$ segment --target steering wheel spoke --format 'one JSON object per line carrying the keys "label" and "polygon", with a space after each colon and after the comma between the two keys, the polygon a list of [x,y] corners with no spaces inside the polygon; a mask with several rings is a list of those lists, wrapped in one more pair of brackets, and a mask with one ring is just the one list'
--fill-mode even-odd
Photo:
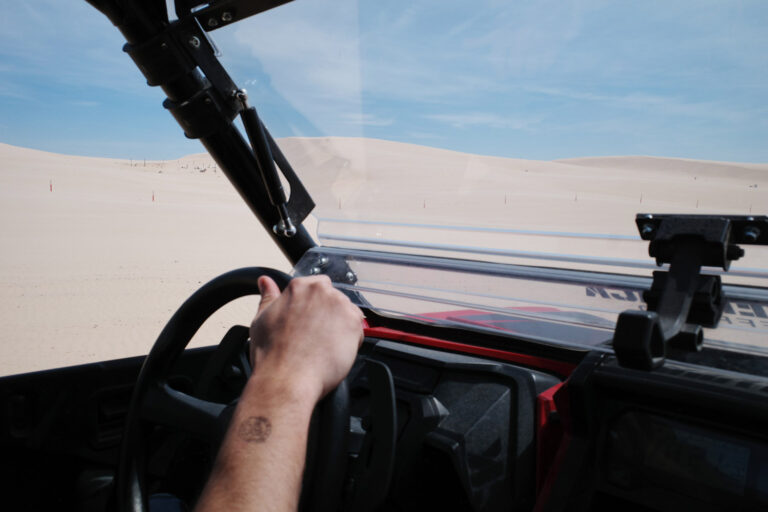
{"label": "steering wheel spoke", "polygon": [[152,386],[147,390],[142,411],[142,418],[147,421],[179,429],[205,440],[216,438],[222,428],[219,418],[226,407],[225,404],[203,400],[174,389],[166,383],[160,383],[156,386]]}

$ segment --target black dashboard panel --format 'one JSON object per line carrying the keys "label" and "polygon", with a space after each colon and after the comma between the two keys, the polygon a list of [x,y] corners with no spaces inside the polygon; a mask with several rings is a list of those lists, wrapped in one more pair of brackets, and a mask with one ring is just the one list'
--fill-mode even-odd
{"label": "black dashboard panel", "polygon": [[[506,510],[531,507],[535,498],[535,411],[536,395],[558,383],[559,379],[537,371],[505,363],[369,338],[360,354],[387,366],[392,374],[395,386],[398,427],[396,455],[390,488],[381,510],[422,510],[440,507],[449,510]],[[368,411],[370,391],[361,359],[351,373],[353,429],[358,421],[364,423]]]}
{"label": "black dashboard panel", "polygon": [[591,354],[568,381],[568,395],[557,405],[569,410],[568,429],[573,435],[562,463],[557,469],[549,495],[540,510],[606,510],[611,509],[671,511],[767,510],[768,503],[768,384],[765,378],[669,361],[662,367],[651,372],[622,368],[611,355]]}
{"label": "black dashboard panel", "polygon": [[[610,354],[589,353],[555,396],[559,418],[569,438],[549,474],[546,491],[536,496],[537,395],[560,383],[560,378],[522,366],[369,337],[365,342],[349,378],[350,402],[349,460],[354,461],[364,452],[365,436],[381,423],[372,412],[373,388],[367,361],[386,367],[392,383],[395,442],[376,510],[620,510],[661,511],[768,510],[768,379],[668,360],[664,366],[651,372],[621,368]],[[2,444],[7,459],[1,479],[8,503],[18,510],[52,508],[90,510],[108,498],[121,435],[122,418],[141,357],[38,374],[0,379]],[[153,489],[176,494],[192,504],[212,456],[207,447],[189,442],[173,444],[167,452],[167,471],[154,463]],[[174,386],[192,392],[216,366],[217,400],[235,399],[246,375],[216,364],[218,347],[186,351],[175,373]],[[177,438],[157,428],[158,439],[168,445]],[[41,484],[55,491],[50,493],[34,492]]]}
{"label": "black dashboard panel", "polygon": [[650,505],[663,504],[665,509],[672,509],[673,504],[685,501],[689,505],[696,503],[699,510],[721,510],[727,508],[735,510],[768,510],[768,445],[750,436],[726,430],[716,425],[703,425],[656,413],[627,409],[607,423],[601,443],[602,450],[600,478],[602,490],[634,501]]}

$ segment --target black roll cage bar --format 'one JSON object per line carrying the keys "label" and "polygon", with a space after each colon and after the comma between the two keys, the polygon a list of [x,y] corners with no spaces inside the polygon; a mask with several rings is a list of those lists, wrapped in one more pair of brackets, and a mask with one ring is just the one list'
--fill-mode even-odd
{"label": "black roll cage bar", "polygon": [[[237,87],[217,58],[217,50],[206,33],[292,0],[175,0],[177,20],[169,21],[165,0],[86,0],[109,18],[127,40],[123,49],[133,60],[146,78],[149,86],[160,86],[168,98],[162,104],[175,118],[188,138],[199,139],[290,262],[295,265],[307,251],[317,245],[301,223],[316,205],[267,129],[259,119],[254,108],[248,105],[246,91]],[[241,114],[250,145],[232,121]],[[285,197],[275,163],[290,186],[290,198]]]}

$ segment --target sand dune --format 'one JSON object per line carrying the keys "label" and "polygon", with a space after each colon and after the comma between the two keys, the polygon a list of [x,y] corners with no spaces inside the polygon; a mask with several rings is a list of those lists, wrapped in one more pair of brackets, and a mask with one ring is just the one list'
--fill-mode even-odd
{"label": "sand dune", "polygon": [[[381,140],[338,138],[307,139],[295,138],[280,142],[299,168],[312,169],[306,175],[306,183],[319,205],[317,216],[350,220],[372,219],[402,223],[422,222],[467,227],[514,228],[528,230],[638,236],[634,220],[637,213],[716,213],[736,214],[765,213],[768,205],[768,164],[747,164],[646,157],[610,157],[552,161],[538,161],[481,156]],[[595,257],[613,257],[647,259],[647,243],[583,240],[575,243],[573,238],[533,237],[511,233],[495,234],[431,230],[414,231],[396,226],[380,226],[373,232],[369,227],[337,224],[332,228],[346,236],[376,236],[381,238],[544,252],[567,253]],[[742,265],[759,266],[759,254],[750,252]]]}
{"label": "sand dune", "polygon": [[[0,258],[0,347],[0,375],[109,358],[146,353],[171,314],[200,284],[230,269],[252,265],[265,265],[288,269],[287,263],[221,172],[214,172],[210,159],[191,157],[169,162],[124,161],[56,155],[2,145],[0,149],[0,242],[3,249]],[[234,323],[248,323],[253,305],[226,314],[201,336],[198,343],[218,342],[220,330]]]}
{"label": "sand dune", "polygon": [[[203,282],[227,270],[247,265],[266,265],[288,270],[288,265],[211,158],[201,153],[172,161],[117,160],[59,155],[0,144],[0,321],[4,328],[0,336],[0,375],[110,358],[146,353],[174,309]],[[288,138],[279,142],[319,205],[319,217],[454,224],[635,235],[633,219],[637,211],[764,213],[768,204],[768,165],[640,157],[583,158],[548,162],[480,156],[387,141],[341,138]],[[572,240],[502,238],[464,231],[461,243],[496,244],[541,251],[573,251],[580,247]],[[256,301],[246,301],[223,312],[196,338],[195,343],[216,343],[228,325],[249,322]],[[615,252],[619,244],[606,242],[589,250]],[[409,236],[393,227],[381,236]]]}
{"label": "sand dune", "polygon": [[685,174],[692,176],[704,176],[721,177],[726,174],[738,173],[740,177],[747,177],[751,175],[758,178],[765,177],[764,173],[768,171],[768,164],[740,163],[708,161],[678,158],[672,158],[641,156],[622,156],[620,157],[601,157],[562,159],[556,161],[565,164],[604,169],[619,170],[628,169],[635,172],[640,170],[664,173],[669,172]]}
{"label": "sand dune", "polygon": [[[548,162],[480,156],[386,141],[337,138],[305,139],[285,139],[282,144],[298,165],[313,169],[306,181],[319,203],[337,207],[336,215],[349,215],[362,211],[368,216],[402,219],[412,215],[444,222],[495,224],[524,228],[606,233],[636,233],[632,221],[636,213],[641,210],[700,213],[715,211],[723,213],[746,214],[768,204],[767,188],[768,164],[745,164],[648,157],[618,157],[586,158]],[[329,182],[336,182],[336,189],[324,185]],[[395,196],[392,182],[399,184]]]}

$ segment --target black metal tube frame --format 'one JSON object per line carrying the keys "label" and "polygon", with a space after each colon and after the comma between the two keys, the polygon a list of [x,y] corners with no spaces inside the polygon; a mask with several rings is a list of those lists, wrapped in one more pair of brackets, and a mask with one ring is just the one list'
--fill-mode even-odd
{"label": "black metal tube frame", "polygon": [[[288,208],[297,228],[295,236],[289,238],[274,232],[273,228],[280,219],[278,212],[271,203],[259,171],[259,163],[251,148],[232,121],[242,107],[234,95],[236,88],[216,57],[203,29],[193,16],[169,23],[164,0],[86,0],[104,14],[121,31],[127,42],[125,48],[148,79],[148,84],[161,86],[168,99],[164,103],[190,138],[198,138],[217,163],[289,261],[295,266],[304,253],[316,245],[307,231],[300,223],[315,205],[269,133],[265,130],[273,157],[292,187]],[[173,68],[178,73],[164,73],[167,67]],[[152,80],[158,73],[164,75],[160,80]],[[152,58],[156,64],[153,77]]]}

